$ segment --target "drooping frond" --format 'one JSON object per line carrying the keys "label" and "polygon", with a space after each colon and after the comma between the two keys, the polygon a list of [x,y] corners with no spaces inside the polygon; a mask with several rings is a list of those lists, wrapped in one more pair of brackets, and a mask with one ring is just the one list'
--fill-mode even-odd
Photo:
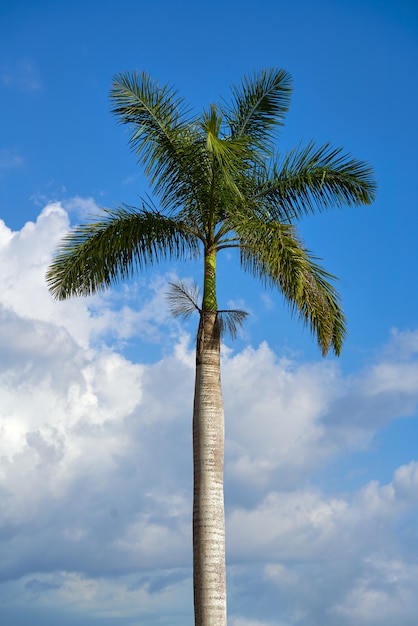
{"label": "drooping frond", "polygon": [[[169,304],[170,313],[175,317],[181,317],[186,320],[196,311],[202,314],[202,310],[198,303],[201,301],[201,294],[199,288],[195,283],[188,285],[183,281],[179,281],[174,283],[169,283],[169,289],[167,293],[167,297]],[[236,337],[238,330],[242,325],[248,314],[240,310],[218,310],[216,313],[216,320],[220,336],[229,333],[232,338]]]}
{"label": "drooping frond", "polygon": [[292,80],[290,74],[281,69],[274,68],[269,70],[264,70],[244,78],[240,86],[233,85],[232,90],[232,104],[223,106],[224,115],[232,137],[238,138],[244,136],[248,137],[264,151],[270,152],[273,138],[278,126],[283,124],[284,117],[289,107],[292,91]]}
{"label": "drooping frond", "polygon": [[195,283],[188,285],[182,281],[169,283],[169,289],[167,293],[167,297],[169,304],[170,314],[175,317],[182,317],[183,319],[187,319],[196,311],[200,313],[201,309],[199,305],[201,298],[199,287]]}
{"label": "drooping frond", "polygon": [[217,321],[219,325],[219,329],[221,336],[227,333],[234,339],[237,336],[238,330],[243,324],[249,313],[239,310],[217,310]]}
{"label": "drooping frond", "polygon": [[316,258],[311,255],[297,236],[293,226],[272,220],[262,219],[252,215],[235,227],[241,238],[240,247],[241,263],[244,269],[248,271],[268,285],[279,288],[289,305],[292,313],[297,314],[316,337],[324,356],[331,347],[338,356],[346,333],[344,315],[341,308],[338,294],[331,282],[335,277],[328,273],[319,266]]}
{"label": "drooping frond", "polygon": [[281,162],[274,165],[271,170],[261,167],[254,170],[255,176],[254,187],[258,189],[255,199],[261,208],[265,207],[278,220],[292,221],[306,214],[344,206],[353,206],[371,203],[376,197],[376,184],[371,166],[344,153],[341,149],[334,149],[328,144],[317,148],[312,142],[304,148],[291,151]]}
{"label": "drooping frond", "polygon": [[170,219],[156,212],[144,208],[140,210],[125,206],[110,210],[106,209],[102,220],[77,226],[63,239],[47,274],[47,283],[55,299],[62,300],[75,295],[89,295],[102,290],[117,282],[131,277],[136,270],[140,270],[160,260],[169,259],[190,259],[199,255],[199,241],[194,233],[177,220]]}

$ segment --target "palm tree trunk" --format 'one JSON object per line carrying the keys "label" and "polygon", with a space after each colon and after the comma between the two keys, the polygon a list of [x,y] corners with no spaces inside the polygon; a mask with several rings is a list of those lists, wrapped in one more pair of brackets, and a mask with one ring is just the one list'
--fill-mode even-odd
{"label": "palm tree trunk", "polygon": [[193,512],[193,565],[194,589],[195,626],[226,626],[226,578],[225,555],[225,529],[223,479],[224,451],[224,416],[220,376],[220,334],[216,311],[202,311],[200,320],[196,352],[196,372],[193,423],[194,493]]}

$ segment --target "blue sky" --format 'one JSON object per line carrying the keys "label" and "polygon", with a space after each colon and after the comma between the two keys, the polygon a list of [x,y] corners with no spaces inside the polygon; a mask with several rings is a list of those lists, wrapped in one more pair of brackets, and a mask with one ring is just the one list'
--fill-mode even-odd
{"label": "blue sky", "polygon": [[322,359],[312,338],[288,314],[279,297],[240,272],[232,256],[220,259],[222,306],[238,305],[251,313],[239,338],[223,347],[223,379],[226,416],[226,496],[230,626],[413,626],[418,612],[418,453],[417,201],[415,192],[418,94],[418,6],[411,0],[171,2],[3,0],[0,9],[0,480],[0,622],[6,626],[68,625],[91,626],[178,626],[192,623],[191,554],[191,402],[193,386],[193,323],[184,326],[169,318],[165,296],[167,280],[199,277],[199,266],[161,265],[125,285],[97,297],[57,303],[48,294],[43,276],[56,246],[69,227],[104,207],[136,203],[149,189],[127,145],[127,135],[110,113],[108,94],[113,74],[137,68],[174,85],[196,111],[229,95],[229,86],[247,73],[265,67],[283,67],[294,76],[293,99],[279,147],[282,151],[307,141],[330,142],[373,164],[379,188],[376,202],[370,207],[338,210],[305,219],[299,225],[307,245],[338,278],[350,331],[341,357]]}

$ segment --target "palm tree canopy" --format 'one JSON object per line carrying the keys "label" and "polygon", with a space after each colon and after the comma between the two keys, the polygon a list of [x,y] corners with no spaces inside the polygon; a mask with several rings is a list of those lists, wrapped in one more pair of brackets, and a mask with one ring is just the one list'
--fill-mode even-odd
{"label": "palm tree canopy", "polygon": [[214,298],[204,298],[203,308],[216,309],[215,260],[218,251],[225,248],[239,248],[242,267],[267,284],[279,288],[292,309],[314,333],[324,354],[332,347],[338,355],[345,335],[345,322],[338,295],[332,283],[335,278],[323,270],[298,236],[294,223],[306,214],[336,207],[369,204],[375,199],[376,186],[370,165],[328,145],[318,146],[312,143],[280,156],[276,149],[278,135],[290,103],[292,84],[290,75],[282,69],[270,69],[245,77],[240,86],[233,86],[231,101],[212,105],[199,116],[191,114],[184,102],[169,85],[159,85],[146,74],[134,72],[116,75],[110,94],[114,114],[130,131],[130,145],[144,169],[159,204],[158,210],[144,203],[140,209],[124,206],[105,211],[102,220],[77,227],[64,239],[48,272],[47,279],[53,295],[58,299],[94,293],[161,259],[189,259],[205,253],[205,282],[212,272]]}

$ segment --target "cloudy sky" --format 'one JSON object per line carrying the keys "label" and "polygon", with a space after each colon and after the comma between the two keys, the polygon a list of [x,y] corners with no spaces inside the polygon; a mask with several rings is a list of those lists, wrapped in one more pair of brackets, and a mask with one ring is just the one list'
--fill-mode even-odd
{"label": "cloudy sky", "polygon": [[191,423],[195,324],[182,325],[168,316],[165,293],[168,280],[199,278],[199,266],[163,265],[101,296],[55,303],[46,289],[44,275],[57,243],[72,225],[118,203],[136,204],[149,189],[127,145],[127,135],[110,114],[108,95],[113,74],[137,68],[176,86],[196,110],[229,94],[229,85],[259,67],[282,66],[294,76],[293,102],[282,137],[282,150],[312,140],[340,146],[373,165],[380,189],[374,206],[341,210],[308,218],[299,225],[306,243],[339,280],[350,332],[341,358],[322,359],[313,340],[289,314],[280,297],[239,272],[233,255],[220,259],[222,306],[239,306],[250,313],[240,338],[223,346],[223,380],[226,417],[226,492],[229,626],[413,626],[418,612],[418,376],[417,123],[418,5],[412,0],[258,0],[98,1],[2,0],[0,14],[0,624],[7,626],[192,626],[191,545]]}

